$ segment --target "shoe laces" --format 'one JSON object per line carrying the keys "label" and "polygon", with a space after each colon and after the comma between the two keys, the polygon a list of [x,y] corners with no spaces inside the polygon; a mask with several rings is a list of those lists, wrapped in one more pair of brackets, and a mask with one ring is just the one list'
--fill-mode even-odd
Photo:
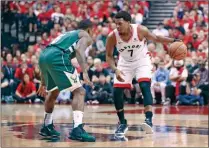
{"label": "shoe laces", "polygon": [[124,125],[125,124],[119,124],[118,126],[118,130],[122,130],[122,129]]}
{"label": "shoe laces", "polygon": [[81,128],[82,132],[86,133],[86,132],[83,127],[84,127],[85,124],[82,124],[80,130]]}

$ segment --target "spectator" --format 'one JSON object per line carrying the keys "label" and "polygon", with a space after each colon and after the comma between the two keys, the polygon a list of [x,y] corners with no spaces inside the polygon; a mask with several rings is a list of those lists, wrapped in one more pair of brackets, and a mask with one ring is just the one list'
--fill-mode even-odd
{"label": "spectator", "polygon": [[180,93],[180,89],[181,91],[180,86],[185,86],[186,80],[188,76],[188,72],[186,68],[184,66],[184,62],[183,60],[177,61],[175,60],[173,65],[174,65],[171,69],[170,71],[169,78],[171,81],[171,85],[167,86],[166,89],[166,95],[167,97],[165,106],[166,104],[170,104],[170,100],[172,104],[173,103],[176,101],[175,96],[178,96],[181,92]]}
{"label": "spectator", "polygon": [[30,78],[28,74],[24,74],[23,77],[23,81],[19,84],[15,94],[14,96],[14,100],[15,99],[17,103],[32,102],[34,102],[36,98],[36,88],[33,82],[30,81]]}
{"label": "spectator", "polygon": [[159,23],[156,29],[153,30],[153,33],[156,35],[164,36],[165,37],[169,36],[168,30],[165,29],[163,23]]}
{"label": "spectator", "polygon": [[208,93],[209,86],[208,79],[209,81],[208,76],[208,69],[206,69],[206,61],[202,61],[202,63],[201,63],[199,68],[198,69],[194,71],[194,75],[196,76],[195,78],[197,87],[200,89],[201,89],[201,94],[199,95],[203,96],[204,100],[204,104],[208,104],[209,98],[209,91]]}
{"label": "spectator", "polygon": [[27,15],[26,16],[26,23],[25,21],[27,28],[27,33],[28,31],[31,32],[36,32],[37,30],[37,18],[35,14],[36,13],[34,13],[32,8],[29,8],[29,11]]}
{"label": "spectator", "polygon": [[61,10],[59,6],[55,6],[55,11],[53,14],[52,12],[51,19],[54,23],[60,23],[60,20],[61,22],[64,17],[64,15],[65,14],[61,13]]}
{"label": "spectator", "polygon": [[4,76],[9,82],[9,87],[10,87],[12,92],[10,93],[14,93],[15,90],[17,86],[16,82],[14,80],[14,75],[16,67],[15,67],[12,59],[12,55],[10,54],[11,53],[7,54],[6,58],[6,62],[4,65],[2,62],[2,69],[4,72]]}
{"label": "spectator", "polygon": [[106,82],[106,78],[104,74],[101,73],[99,76],[99,79],[97,83],[94,83],[95,85],[94,89],[91,92],[87,97],[87,101],[88,105],[89,103],[96,104],[103,104],[112,103],[113,101],[112,96],[113,98],[113,88],[111,84]]}
{"label": "spectator", "polygon": [[106,47],[106,42],[107,36],[109,32],[109,29],[107,27],[103,27],[102,30],[100,37],[99,35],[96,41],[97,53],[97,57],[101,59],[102,61],[106,61],[105,58],[106,55],[105,54],[106,50],[105,45]]}
{"label": "spectator", "polygon": [[161,103],[164,104],[165,102],[165,88],[169,78],[169,71],[165,68],[165,64],[163,60],[161,60],[156,71],[155,71],[151,86],[151,90],[153,97],[153,99],[158,100],[155,97],[156,92],[160,92],[161,94],[161,101],[162,99]]}
{"label": "spectator", "polygon": [[134,21],[134,23],[138,24],[142,24],[143,20],[143,14],[139,12],[139,9],[140,5],[135,5],[135,8],[133,10],[133,14],[131,16]]}
{"label": "spectator", "polygon": [[111,78],[108,71],[102,67],[102,64],[100,59],[96,58],[94,60],[94,68],[91,69],[94,71],[92,78],[92,82],[96,83],[99,82],[99,78],[100,74],[104,74],[105,78],[107,83],[109,83]]}
{"label": "spectator", "polygon": [[70,8],[67,8],[66,11],[66,13],[64,17],[65,20],[68,19],[71,21],[75,20],[75,17]]}
{"label": "spectator", "polygon": [[186,93],[185,95],[181,95],[177,96],[178,101],[177,101],[176,105],[201,105],[201,106],[204,105],[203,98],[200,94],[201,92],[200,88],[199,90],[195,82],[194,78],[193,77],[191,82],[187,82],[186,87]]}
{"label": "spectator", "polygon": [[12,94],[11,93],[11,89],[9,85],[9,79],[5,77],[4,72],[5,71],[1,70],[1,102],[3,102],[8,103],[13,101]]}
{"label": "spectator", "polygon": [[33,69],[28,67],[27,63],[26,62],[22,62],[20,67],[16,69],[14,77],[18,80],[16,81],[19,82],[23,80],[24,74],[28,74],[29,77],[32,82],[34,77],[33,76]]}

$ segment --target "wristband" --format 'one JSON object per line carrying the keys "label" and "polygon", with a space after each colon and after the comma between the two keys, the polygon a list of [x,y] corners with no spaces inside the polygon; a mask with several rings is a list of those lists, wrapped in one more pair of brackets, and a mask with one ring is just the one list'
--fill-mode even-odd
{"label": "wristband", "polygon": [[180,42],[182,40],[174,38],[174,41],[172,42],[178,42],[179,41]]}

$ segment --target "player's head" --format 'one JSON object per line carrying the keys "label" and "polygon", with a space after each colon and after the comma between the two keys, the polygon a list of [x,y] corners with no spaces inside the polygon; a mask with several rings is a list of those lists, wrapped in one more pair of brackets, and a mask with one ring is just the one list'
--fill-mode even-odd
{"label": "player's head", "polygon": [[126,11],[122,11],[118,12],[115,16],[115,21],[117,29],[120,34],[126,33],[129,27],[130,27],[131,19],[131,15]]}
{"label": "player's head", "polygon": [[92,26],[93,26],[92,22],[88,19],[87,19],[80,21],[78,24],[78,29],[80,29],[84,30],[89,33],[90,36],[93,36],[93,31]]}
{"label": "player's head", "polygon": [[158,22],[158,28],[161,29],[162,29],[164,25],[162,25],[164,24],[160,22],[159,24]]}

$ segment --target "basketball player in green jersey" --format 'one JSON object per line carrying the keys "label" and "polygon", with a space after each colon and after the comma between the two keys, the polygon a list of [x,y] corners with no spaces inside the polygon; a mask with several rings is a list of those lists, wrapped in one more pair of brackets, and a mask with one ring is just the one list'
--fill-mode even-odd
{"label": "basketball player in green jersey", "polygon": [[72,66],[71,59],[75,57],[80,65],[82,69],[84,82],[89,85],[93,86],[92,82],[90,82],[87,71],[87,67],[86,63],[85,52],[88,46],[92,44],[92,38],[91,40],[92,32],[92,24],[90,20],[82,20],[78,25],[78,30],[71,31],[66,33],[62,34],[56,38],[44,49],[40,55],[39,60],[39,65],[41,70],[42,76],[42,82],[38,92],[41,96],[45,96],[47,91],[48,93],[46,97],[45,104],[45,114],[44,123],[39,133],[40,135],[55,138],[60,136],[60,132],[56,131],[53,124],[52,115],[56,99],[60,91],[70,90],[73,95],[72,107],[73,111],[73,129],[69,135],[69,139],[89,142],[95,142],[95,137],[87,133],[83,128],[82,120],[83,116],[84,108],[84,104],[85,90],[82,86],[79,79],[76,69]]}

